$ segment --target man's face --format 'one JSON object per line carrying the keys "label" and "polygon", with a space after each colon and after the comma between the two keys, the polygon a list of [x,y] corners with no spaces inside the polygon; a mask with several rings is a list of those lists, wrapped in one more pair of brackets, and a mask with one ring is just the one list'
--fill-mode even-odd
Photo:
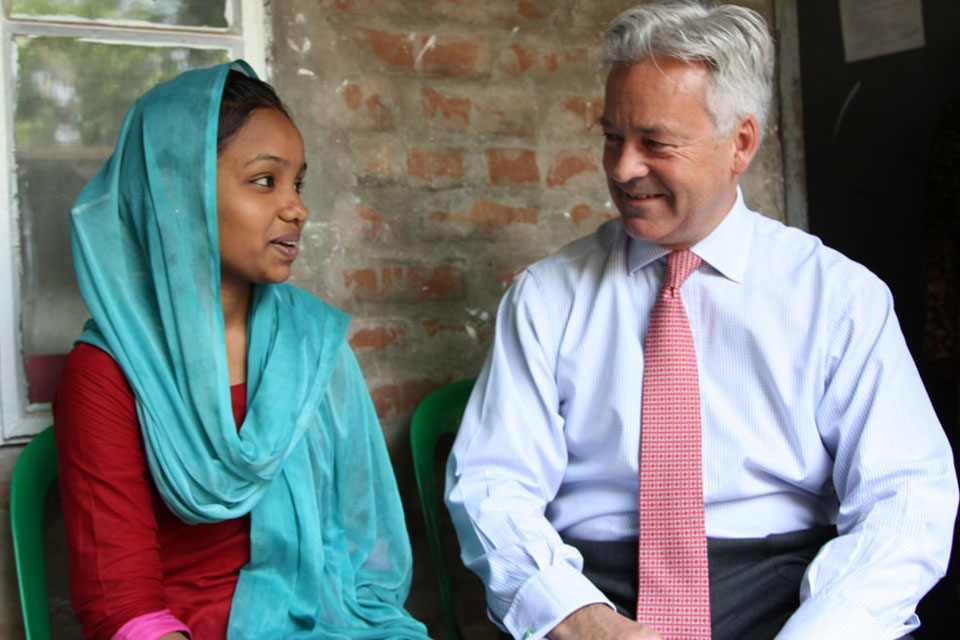
{"label": "man's face", "polygon": [[756,125],[751,115],[745,118],[726,135],[717,137],[712,117],[704,105],[709,72],[703,64],[683,62],[672,58],[659,57],[628,66],[614,66],[607,77],[604,112],[601,121],[605,138],[603,162],[612,199],[620,212],[626,233],[674,250],[688,248],[710,233],[734,204],[738,178],[752,157],[757,142],[749,142],[749,157],[744,158],[745,126],[756,134]]}

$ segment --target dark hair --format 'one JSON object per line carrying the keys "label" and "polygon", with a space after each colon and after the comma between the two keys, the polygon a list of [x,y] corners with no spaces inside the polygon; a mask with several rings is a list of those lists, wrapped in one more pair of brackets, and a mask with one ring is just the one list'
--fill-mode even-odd
{"label": "dark hair", "polygon": [[235,70],[229,70],[220,103],[217,143],[217,152],[221,152],[229,140],[244,124],[253,110],[260,108],[266,108],[278,110],[292,122],[291,116],[273,88],[267,83]]}

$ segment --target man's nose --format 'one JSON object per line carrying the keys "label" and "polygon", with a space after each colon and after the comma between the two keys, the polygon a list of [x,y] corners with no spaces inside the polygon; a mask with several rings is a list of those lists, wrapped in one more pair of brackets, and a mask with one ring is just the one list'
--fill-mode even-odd
{"label": "man's nose", "polygon": [[618,149],[609,151],[614,156],[609,163],[608,171],[611,178],[617,182],[626,183],[634,179],[646,177],[651,172],[646,157],[642,150],[631,144],[624,143]]}

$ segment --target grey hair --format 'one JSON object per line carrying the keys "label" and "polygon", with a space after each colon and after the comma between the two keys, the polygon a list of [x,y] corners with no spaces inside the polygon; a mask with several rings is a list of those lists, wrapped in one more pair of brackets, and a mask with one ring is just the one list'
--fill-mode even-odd
{"label": "grey hair", "polygon": [[774,45],[764,20],[757,12],[747,8],[730,5],[706,4],[692,0],[665,0],[659,3],[634,6],[621,13],[607,28],[602,56],[604,65],[632,65],[657,56],[664,56],[688,62],[703,62],[710,72],[704,105],[712,116],[718,136],[727,134],[741,118],[751,113],[758,122],[761,138],[765,130],[772,93]]}

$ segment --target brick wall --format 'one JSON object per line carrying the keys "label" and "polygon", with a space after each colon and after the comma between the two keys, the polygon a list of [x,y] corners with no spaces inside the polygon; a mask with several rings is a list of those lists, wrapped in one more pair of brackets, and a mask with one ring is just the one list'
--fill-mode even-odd
{"label": "brick wall", "polygon": [[[497,302],[514,277],[526,265],[590,231],[615,214],[602,177],[600,128],[604,71],[597,62],[597,45],[606,22],[634,2],[623,0],[333,0],[298,3],[281,0],[272,3],[272,77],[304,134],[310,166],[304,198],[312,211],[293,281],[353,315],[349,338],[361,364],[385,432],[403,493],[416,555],[416,578],[409,607],[444,637],[410,471],[408,439],[409,418],[418,401],[435,387],[477,374],[490,343]],[[768,137],[744,185],[750,204],[782,220],[782,174],[775,111]],[[479,630],[483,616],[482,594],[471,577],[457,576],[462,609]],[[771,20],[773,0],[747,2]]]}
{"label": "brick wall", "polygon": [[[489,344],[497,301],[519,270],[615,215],[603,180],[599,126],[604,72],[595,53],[604,24],[632,2],[621,0],[330,0],[313,3],[273,3],[273,78],[306,137],[310,167],[305,198],[311,210],[304,251],[296,267],[294,281],[354,315],[350,333],[391,446],[404,437],[409,414],[424,394],[439,385],[476,374]],[[753,203],[782,218],[778,141],[770,135],[747,187]],[[751,2],[762,10],[771,2]]]}

